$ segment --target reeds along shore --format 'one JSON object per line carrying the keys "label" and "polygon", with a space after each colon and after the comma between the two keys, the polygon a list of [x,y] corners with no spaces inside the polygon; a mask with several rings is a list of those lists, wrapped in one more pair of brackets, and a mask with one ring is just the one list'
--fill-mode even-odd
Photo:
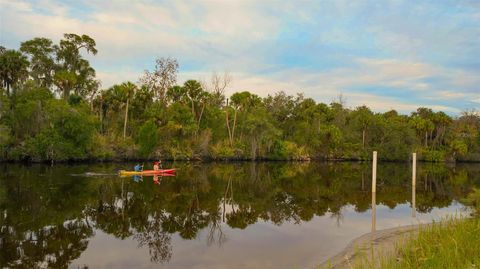
{"label": "reeds along shore", "polygon": [[[356,256],[355,260],[350,263],[350,268],[450,268],[479,268],[480,264],[480,248],[477,247],[480,243],[480,221],[479,217],[480,207],[480,189],[474,188],[468,197],[462,201],[472,207],[472,218],[467,218],[458,215],[448,217],[439,222],[421,226],[417,229],[411,229],[409,237],[399,236],[393,237],[396,241],[394,251],[385,251],[371,244],[371,256],[365,253],[369,251],[364,251]],[[372,235],[376,232],[375,226],[376,222],[376,204],[375,199],[376,195],[375,186],[376,183],[377,153],[373,152],[372,175]],[[412,153],[412,217],[416,218],[415,205],[416,175],[416,153]]]}
{"label": "reeds along shore", "polygon": [[410,235],[406,237],[397,237],[398,241],[393,252],[389,253],[378,251],[376,256],[373,260],[367,255],[361,255],[357,257],[350,268],[360,269],[367,268],[443,268],[479,268],[480,264],[480,251],[478,247],[480,243],[480,218],[466,218],[450,217],[439,222],[428,225],[420,226],[418,230],[410,232]]}

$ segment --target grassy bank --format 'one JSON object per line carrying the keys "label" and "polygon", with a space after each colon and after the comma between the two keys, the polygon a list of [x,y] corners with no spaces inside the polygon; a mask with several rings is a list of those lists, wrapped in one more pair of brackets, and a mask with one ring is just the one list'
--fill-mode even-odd
{"label": "grassy bank", "polygon": [[480,268],[480,189],[474,189],[470,194],[463,202],[470,205],[475,209],[473,218],[464,218],[452,217],[437,223],[420,227],[419,232],[412,232],[407,240],[400,240],[396,242],[395,250],[393,253],[383,254],[381,248],[376,258],[362,256],[351,268],[462,268]]}
{"label": "grassy bank", "polygon": [[412,233],[408,239],[404,242],[398,242],[394,253],[387,255],[382,255],[381,251],[374,259],[363,256],[352,268],[450,268],[480,268],[480,219],[476,218],[470,219],[464,219],[453,218],[429,225],[421,227],[418,233]]}

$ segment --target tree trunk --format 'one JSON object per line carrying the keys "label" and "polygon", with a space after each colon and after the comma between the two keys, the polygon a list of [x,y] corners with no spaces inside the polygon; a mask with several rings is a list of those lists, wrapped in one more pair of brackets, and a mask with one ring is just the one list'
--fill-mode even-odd
{"label": "tree trunk", "polygon": [[102,134],[104,133],[103,128],[104,130],[104,125],[103,120],[104,116],[103,105],[103,99],[101,99],[99,112],[100,120],[100,130]]}
{"label": "tree trunk", "polygon": [[254,137],[251,141],[251,156],[252,160],[255,160],[257,156],[257,149],[258,147],[257,142],[255,138]]}
{"label": "tree trunk", "polygon": [[226,124],[228,132],[229,138],[230,147],[231,146],[233,146],[232,136],[229,122],[228,111],[228,99],[227,101],[227,106],[225,111],[226,115]]}
{"label": "tree trunk", "polygon": [[428,131],[425,131],[425,147],[428,147]]}
{"label": "tree trunk", "polygon": [[364,128],[362,131],[362,141],[363,149],[365,149],[365,134],[366,132]]}
{"label": "tree trunk", "polygon": [[236,109],[235,108],[234,120],[233,124],[232,137],[232,142],[234,139],[236,126],[237,118],[237,114],[238,110]]}
{"label": "tree trunk", "polygon": [[200,124],[203,114],[204,110],[206,105],[204,101],[202,108],[202,110],[201,110],[197,124],[196,136],[198,133],[200,128]]}
{"label": "tree trunk", "polygon": [[68,87],[65,87],[63,90],[63,97],[65,101],[68,101],[69,92]]}
{"label": "tree trunk", "polygon": [[191,103],[192,115],[194,118],[195,120],[195,111],[194,102],[192,98],[189,99],[191,99]]}
{"label": "tree trunk", "polygon": [[128,117],[129,102],[129,98],[127,98],[126,106],[125,115],[124,124],[123,137],[125,140],[126,136],[126,132]]}

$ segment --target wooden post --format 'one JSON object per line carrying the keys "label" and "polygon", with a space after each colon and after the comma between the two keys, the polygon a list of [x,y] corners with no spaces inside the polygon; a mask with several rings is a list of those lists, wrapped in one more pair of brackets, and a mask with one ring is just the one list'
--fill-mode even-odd
{"label": "wooden post", "polygon": [[416,176],[416,153],[413,153],[412,156],[412,217],[415,218],[416,216]]}
{"label": "wooden post", "polygon": [[372,232],[373,234],[376,230],[376,187],[377,167],[377,153],[375,150],[373,153],[372,176]]}
{"label": "wooden post", "polygon": [[416,186],[416,153],[413,153],[412,156],[412,186]]}
{"label": "wooden post", "polygon": [[375,150],[373,153],[373,157],[372,174],[372,193],[375,193],[376,191],[376,186],[377,168],[377,153]]}

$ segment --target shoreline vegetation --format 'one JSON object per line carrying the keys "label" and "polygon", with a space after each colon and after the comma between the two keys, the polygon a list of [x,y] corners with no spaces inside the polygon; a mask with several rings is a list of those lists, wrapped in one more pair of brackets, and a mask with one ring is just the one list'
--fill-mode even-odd
{"label": "shoreline vegetation", "polygon": [[355,268],[361,264],[367,262],[371,264],[372,258],[374,259],[381,255],[383,256],[394,255],[396,246],[403,242],[408,238],[414,235],[418,234],[420,227],[428,224],[417,224],[413,225],[410,225],[391,228],[366,233],[354,239],[339,253],[320,264],[316,269],[330,269],[351,268]]}
{"label": "shoreline vegetation", "polygon": [[97,54],[96,41],[86,35],[66,34],[57,44],[46,38],[35,38],[21,43],[18,50],[0,47],[0,161],[33,162],[115,161],[148,159],[212,161],[272,160],[276,161],[339,160],[361,161],[370,160],[372,151],[379,151],[379,161],[408,161],[412,152],[417,152],[419,161],[436,162],[480,162],[480,115],[474,111],[466,111],[455,117],[423,107],[408,115],[403,115],[394,110],[383,113],[373,112],[366,105],[348,109],[342,96],[329,104],[319,103],[301,94],[289,95],[281,91],[263,98],[248,91],[239,91],[227,98],[225,92],[233,79],[227,74],[213,74],[210,81],[187,80],[181,85],[177,84],[178,62],[172,58],[156,58],[154,70],[147,70],[136,82],[122,82],[102,90],[95,71],[85,56]]}
{"label": "shoreline vegetation", "polygon": [[480,218],[460,218],[452,217],[443,221],[388,229],[365,234],[355,239],[341,252],[317,267],[321,269],[325,268],[332,269],[349,268],[353,269],[376,268],[480,268],[480,252],[477,247],[480,242]]}
{"label": "shoreline vegetation", "polygon": [[480,250],[478,246],[480,242],[480,189],[474,188],[462,202],[469,206],[473,209],[471,218],[458,216],[450,216],[438,222],[405,226],[367,233],[351,241],[345,249],[317,267],[333,269],[346,268],[354,269],[375,268],[480,268]]}

